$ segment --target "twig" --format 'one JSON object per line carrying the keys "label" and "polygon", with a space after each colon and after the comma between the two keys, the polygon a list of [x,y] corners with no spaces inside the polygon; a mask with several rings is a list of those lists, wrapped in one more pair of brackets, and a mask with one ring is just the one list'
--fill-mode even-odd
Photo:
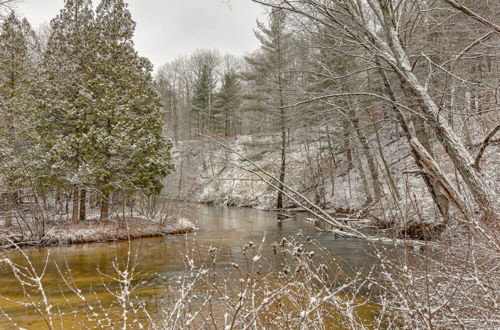
{"label": "twig", "polygon": [[480,161],[485,151],[485,150],[490,143],[490,140],[493,138],[500,128],[500,124],[499,124],[488,134],[482,143],[479,150],[474,162],[474,168],[479,171],[480,169]]}

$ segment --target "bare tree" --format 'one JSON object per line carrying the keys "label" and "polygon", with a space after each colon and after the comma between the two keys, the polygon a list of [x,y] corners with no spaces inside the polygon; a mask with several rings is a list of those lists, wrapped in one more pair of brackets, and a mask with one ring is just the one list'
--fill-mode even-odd
{"label": "bare tree", "polygon": [[[357,44],[366,50],[366,55],[381,59],[399,79],[401,83],[420,104],[418,110],[413,110],[402,104],[395,104],[402,109],[421,118],[426,122],[464,180],[479,207],[490,223],[495,223],[500,209],[498,196],[487,180],[488,173],[478,171],[473,167],[474,159],[462,141],[450,125],[445,112],[429,89],[429,76],[443,71],[453,79],[458,79],[452,72],[448,72],[439,63],[435,63],[425,53],[413,54],[410,45],[413,34],[418,31],[433,3],[410,0],[400,2],[396,5],[395,1],[368,0],[364,2],[352,0],[342,2],[311,0],[290,1],[286,0],[270,1],[254,0],[255,2],[294,13],[301,18],[315,21],[340,33],[344,43]],[[346,92],[333,95],[323,95],[322,98],[361,94],[389,101],[384,94],[357,93]],[[376,62],[362,54],[352,54],[353,58],[362,59],[377,68]],[[425,72],[418,72],[416,65],[421,61],[431,68]],[[439,181],[443,178],[435,177]]]}
{"label": "bare tree", "polygon": [[5,12],[12,9],[16,3],[20,2],[20,0],[0,0],[0,19],[2,19]]}

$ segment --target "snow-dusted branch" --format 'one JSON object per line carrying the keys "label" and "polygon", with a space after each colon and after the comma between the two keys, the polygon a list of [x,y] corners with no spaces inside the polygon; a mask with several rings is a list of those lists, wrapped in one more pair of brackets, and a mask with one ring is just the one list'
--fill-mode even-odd
{"label": "snow-dusted branch", "polygon": [[462,12],[481,23],[497,32],[498,33],[500,33],[500,25],[497,24],[486,19],[479,14],[475,12],[469,8],[463,5],[456,0],[442,0],[454,8]]}

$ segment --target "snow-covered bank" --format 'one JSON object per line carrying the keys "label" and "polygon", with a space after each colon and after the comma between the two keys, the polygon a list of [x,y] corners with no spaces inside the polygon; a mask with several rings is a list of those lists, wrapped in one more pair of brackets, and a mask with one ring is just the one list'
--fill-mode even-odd
{"label": "snow-covered bank", "polygon": [[[422,178],[422,174],[416,165],[407,142],[397,130],[380,131],[380,147],[383,153],[383,160],[374,136],[369,139],[379,175],[379,186],[382,193],[381,200],[373,201],[373,187],[365,155],[357,149],[352,150],[352,159],[348,160],[345,151],[338,147],[330,148],[322,131],[315,136],[308,136],[303,132],[296,132],[290,140],[287,153],[287,168],[285,184],[332,214],[351,215],[361,215],[372,220],[372,224],[382,228],[396,228],[402,236],[430,230],[440,232],[443,228],[443,219]],[[222,206],[250,207],[267,210],[275,209],[276,202],[276,190],[273,186],[273,180],[266,173],[278,177],[280,154],[277,145],[279,141],[278,137],[270,135],[242,136],[224,142],[230,148],[225,148],[210,141],[185,141],[178,143],[175,150],[176,172],[167,179],[166,192],[173,198]],[[470,198],[460,178],[453,170],[453,166],[440,145],[435,144],[433,149],[442,169],[466,198]],[[496,168],[498,160],[494,156],[498,151],[498,146],[491,146],[483,160],[483,168]],[[298,208],[298,203],[291,198],[285,198],[286,208]],[[394,182],[394,187],[390,184],[387,167]],[[454,209],[450,207],[450,218],[456,217]],[[493,182],[498,181],[498,174],[489,179]],[[372,202],[367,198],[371,194]]]}
{"label": "snow-covered bank", "polygon": [[29,233],[14,229],[0,229],[0,249],[9,249],[7,248],[34,246],[48,246],[66,244],[76,244],[115,241],[151,237],[182,234],[197,230],[195,225],[187,219],[182,218],[174,222],[163,225],[139,217],[135,217],[124,221],[87,221],[82,223],[72,224],[48,225],[43,236],[35,238]]}

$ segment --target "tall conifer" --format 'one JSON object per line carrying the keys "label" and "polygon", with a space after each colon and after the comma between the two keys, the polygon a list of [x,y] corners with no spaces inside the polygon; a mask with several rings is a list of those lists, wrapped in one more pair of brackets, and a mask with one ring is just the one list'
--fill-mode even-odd
{"label": "tall conifer", "polygon": [[93,146],[92,158],[94,183],[103,193],[101,217],[105,219],[108,215],[107,198],[112,191],[142,191],[148,194],[158,193],[162,188],[162,179],[171,171],[170,144],[162,135],[161,105],[153,84],[151,63],[145,58],[139,56],[134,48],[133,39],[135,24],[124,0],[104,0],[97,6],[95,35],[92,39],[96,53],[90,65],[92,69],[92,76],[89,82],[94,103],[92,120],[94,124],[88,134]]}
{"label": "tall conifer", "polygon": [[222,132],[225,137],[230,136],[231,131],[235,132],[235,128],[237,120],[237,114],[241,104],[241,100],[240,95],[241,91],[241,87],[239,83],[238,76],[235,72],[231,71],[224,74],[222,85],[216,96],[214,110],[215,128],[217,132]]}
{"label": "tall conifer", "polygon": [[196,117],[198,133],[205,133],[211,130],[213,122],[213,108],[215,84],[213,74],[213,69],[207,64],[203,64],[202,68],[197,80],[192,101],[192,110]]}
{"label": "tall conifer", "polygon": [[34,90],[36,74],[32,55],[30,51],[33,32],[27,20],[20,20],[13,12],[5,18],[0,28],[0,171],[0,175],[6,181],[13,198],[11,202],[18,203],[17,188],[21,187],[32,165],[33,151],[32,145],[35,138],[31,123],[32,115],[35,108]]}
{"label": "tall conifer", "polygon": [[[93,109],[93,101],[89,92],[87,79],[89,59],[94,53],[90,46],[90,34],[93,24],[93,12],[91,0],[66,0],[64,7],[56,18],[51,21],[51,31],[42,65],[45,78],[45,93],[40,113],[39,130],[46,153],[44,165],[47,176],[47,183],[58,186],[73,186],[73,221],[85,220],[85,187],[91,184],[89,174],[91,170],[88,160],[92,146],[88,137],[91,125],[90,116]],[[80,201],[80,209],[78,209],[78,190],[82,194]]]}

